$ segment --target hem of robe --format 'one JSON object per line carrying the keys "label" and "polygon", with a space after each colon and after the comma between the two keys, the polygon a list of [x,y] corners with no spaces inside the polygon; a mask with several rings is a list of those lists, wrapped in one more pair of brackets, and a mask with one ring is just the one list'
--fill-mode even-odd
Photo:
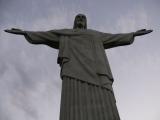
{"label": "hem of robe", "polygon": [[62,86],[61,102],[60,115],[60,120],[120,120],[119,114],[117,108],[115,99],[113,95],[112,91],[103,87],[91,84],[88,83],[77,79],[66,76],[63,77]]}
{"label": "hem of robe", "polygon": [[[87,83],[87,84],[99,87],[108,89],[109,90],[112,92],[113,92],[113,88],[112,87],[113,82],[112,81],[108,79],[106,82],[106,83],[100,85],[86,81],[87,80],[82,80],[78,78],[69,76],[70,75],[63,75],[61,78],[62,80],[67,77],[68,78],[75,80],[81,81],[83,83]],[[100,75],[99,78],[101,79]],[[107,81],[108,81],[108,82],[107,83]],[[115,93],[113,93],[113,94],[114,94]]]}

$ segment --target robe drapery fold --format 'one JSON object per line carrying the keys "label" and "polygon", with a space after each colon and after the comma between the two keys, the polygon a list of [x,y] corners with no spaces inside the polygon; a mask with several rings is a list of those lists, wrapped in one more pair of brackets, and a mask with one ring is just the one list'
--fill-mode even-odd
{"label": "robe drapery fold", "polygon": [[88,83],[84,82],[80,80],[65,76],[63,78],[62,89],[61,100],[60,119],[61,120],[120,120],[119,114],[117,108],[115,98],[113,92],[108,89],[98,86]]}

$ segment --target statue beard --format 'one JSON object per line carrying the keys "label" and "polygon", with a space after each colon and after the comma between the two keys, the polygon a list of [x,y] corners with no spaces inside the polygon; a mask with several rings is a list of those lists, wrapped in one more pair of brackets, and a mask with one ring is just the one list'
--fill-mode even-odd
{"label": "statue beard", "polygon": [[75,17],[75,19],[73,29],[78,29],[76,28],[83,29],[87,29],[87,20],[86,19],[83,21],[77,21]]}

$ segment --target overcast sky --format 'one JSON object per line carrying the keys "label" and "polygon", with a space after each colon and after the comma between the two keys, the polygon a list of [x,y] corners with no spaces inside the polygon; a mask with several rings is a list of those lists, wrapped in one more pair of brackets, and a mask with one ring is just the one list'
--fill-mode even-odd
{"label": "overcast sky", "polygon": [[61,81],[59,74],[60,69],[56,61],[57,57],[58,51],[43,45],[33,45],[28,43],[23,36],[8,34],[3,31],[5,29],[14,27],[32,31],[42,31],[54,29],[72,28],[75,15],[79,13],[85,13],[88,19],[88,28],[110,33],[124,33],[133,32],[139,29],[145,28],[154,30],[154,32],[145,36],[137,37],[132,45],[123,47],[119,47],[108,50],[106,52],[108,56],[113,74],[115,79],[114,85],[113,85],[117,101],[117,105],[121,119],[124,120],[160,120],[160,42],[160,13],[159,15],[160,7],[160,0],[82,0],[40,0],[36,1],[30,0],[0,0],[0,120],[58,120],[59,118],[61,87]]}

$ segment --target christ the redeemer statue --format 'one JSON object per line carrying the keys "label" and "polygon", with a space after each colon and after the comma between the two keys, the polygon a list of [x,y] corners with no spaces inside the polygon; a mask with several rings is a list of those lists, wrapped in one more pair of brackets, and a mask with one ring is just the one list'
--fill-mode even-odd
{"label": "christ the redeemer statue", "polygon": [[74,25],[73,29],[67,29],[44,31],[25,31],[18,29],[13,28],[10,30],[5,30],[6,32],[20,35],[24,35],[27,41],[33,44],[44,44],[59,50],[58,58],[57,61],[61,68],[61,72],[60,75],[62,79],[62,88],[61,101],[60,116],[60,120],[120,120],[119,114],[117,109],[116,102],[112,88],[112,84],[114,80],[111,72],[107,57],[105,53],[105,49],[107,49],[119,46],[129,45],[133,43],[134,37],[147,34],[153,31],[144,29],[136,31],[137,32],[118,34],[113,34],[105,33],[89,29],[87,29],[87,21],[86,16],[82,14],[78,14],[75,18]]}

